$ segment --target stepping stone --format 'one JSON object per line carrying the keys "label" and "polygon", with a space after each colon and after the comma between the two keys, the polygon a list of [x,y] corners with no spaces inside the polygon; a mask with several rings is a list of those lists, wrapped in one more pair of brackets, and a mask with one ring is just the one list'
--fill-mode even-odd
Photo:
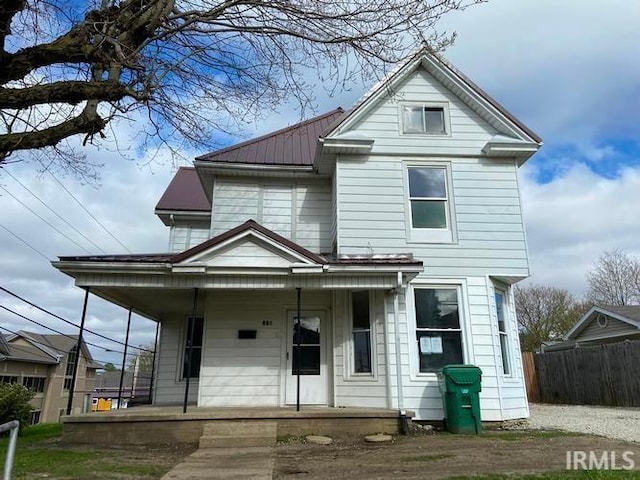
{"label": "stepping stone", "polygon": [[373,435],[369,435],[364,437],[366,442],[376,443],[383,442],[387,442],[391,441],[393,437],[391,435],[383,434],[375,434]]}
{"label": "stepping stone", "polygon": [[307,442],[322,445],[328,445],[332,443],[333,442],[332,438],[325,436],[310,435],[305,437],[305,438]]}

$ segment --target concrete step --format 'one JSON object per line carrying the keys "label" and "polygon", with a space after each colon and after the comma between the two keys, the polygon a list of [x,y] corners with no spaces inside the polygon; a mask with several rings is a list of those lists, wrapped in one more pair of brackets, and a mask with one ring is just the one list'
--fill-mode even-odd
{"label": "concrete step", "polygon": [[205,424],[203,428],[203,434],[200,439],[199,448],[226,448],[249,447],[263,447],[274,446],[276,443],[277,423],[270,421],[218,421]]}

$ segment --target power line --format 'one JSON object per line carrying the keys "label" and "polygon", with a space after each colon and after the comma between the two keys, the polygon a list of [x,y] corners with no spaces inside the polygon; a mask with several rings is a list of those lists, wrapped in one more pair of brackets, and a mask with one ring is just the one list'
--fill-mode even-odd
{"label": "power line", "polygon": [[41,199],[31,190],[21,182],[7,170],[4,171],[8,175],[28,192],[46,208],[55,215],[84,239],[104,254],[107,254],[103,249],[80,231],[73,225],[60,215],[48,205]]}
{"label": "power line", "polygon": [[6,231],[11,235],[21,242],[26,246],[44,258],[48,262],[51,260],[43,253],[31,245],[25,240],[13,232],[5,226],[1,224],[0,225],[1,229],[2,228]]}
{"label": "power line", "polygon": [[[70,335],[43,324],[21,314],[3,305],[0,305],[0,309],[1,308],[9,312],[41,327],[47,329],[72,340],[77,341],[77,339]],[[87,344],[110,352],[119,353],[123,354],[124,351],[112,350],[105,347],[82,340]]]}
{"label": "power line", "polygon": [[129,249],[102,224],[75,196],[58,180],[51,170],[48,170],[48,172],[52,177],[79,206],[108,234],[121,246],[129,253],[133,253]]}
{"label": "power line", "polygon": [[[44,308],[12,292],[4,287],[0,286],[0,290],[1,290],[39,310],[77,328],[80,328],[80,326],[60,316],[55,314]],[[86,328],[85,327],[84,331],[92,334],[104,339],[115,343],[142,351],[153,352],[153,350],[146,349],[142,347],[136,347],[117,340],[111,338]]]}
{"label": "power line", "polygon": [[87,253],[91,255],[92,253],[67,235],[52,224],[41,216],[27,205],[19,199],[3,186],[0,186],[1,189],[7,193],[25,208],[58,233],[69,241],[73,243]]}

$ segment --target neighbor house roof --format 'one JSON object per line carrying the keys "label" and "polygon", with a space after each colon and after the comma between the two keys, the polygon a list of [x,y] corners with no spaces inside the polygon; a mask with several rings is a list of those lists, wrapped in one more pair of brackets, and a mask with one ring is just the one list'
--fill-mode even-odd
{"label": "neighbor house roof", "polygon": [[[5,356],[7,359],[37,363],[56,364],[63,358],[76,346],[78,339],[78,335],[44,334],[26,331],[20,331],[15,334],[3,337],[9,349],[9,355]],[[94,361],[86,345],[83,345],[83,350],[88,362],[87,368],[102,368],[102,365]],[[29,345],[16,345],[13,341],[18,338],[23,338]]]}
{"label": "neighbor house roof", "polygon": [[606,306],[594,305],[591,309],[584,314],[578,321],[567,333],[564,337],[565,340],[571,340],[576,338],[589,324],[597,314],[603,314],[630,325],[640,331],[640,305],[622,306]]}
{"label": "neighbor house roof", "polygon": [[205,161],[219,163],[282,166],[313,166],[318,140],[329,126],[345,112],[340,107],[324,114],[257,138],[197,157],[195,161]]}
{"label": "neighbor house roof", "polygon": [[191,167],[181,167],[176,173],[156,206],[156,211],[170,211],[207,212],[211,210],[211,206],[207,197],[202,187],[195,168]]}

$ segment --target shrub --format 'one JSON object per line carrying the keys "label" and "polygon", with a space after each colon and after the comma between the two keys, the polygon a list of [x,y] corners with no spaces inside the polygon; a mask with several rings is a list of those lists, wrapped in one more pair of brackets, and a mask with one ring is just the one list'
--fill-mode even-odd
{"label": "shrub", "polygon": [[0,386],[0,424],[15,420],[19,421],[21,431],[29,425],[31,408],[30,401],[35,394],[21,384],[14,384],[2,383]]}

